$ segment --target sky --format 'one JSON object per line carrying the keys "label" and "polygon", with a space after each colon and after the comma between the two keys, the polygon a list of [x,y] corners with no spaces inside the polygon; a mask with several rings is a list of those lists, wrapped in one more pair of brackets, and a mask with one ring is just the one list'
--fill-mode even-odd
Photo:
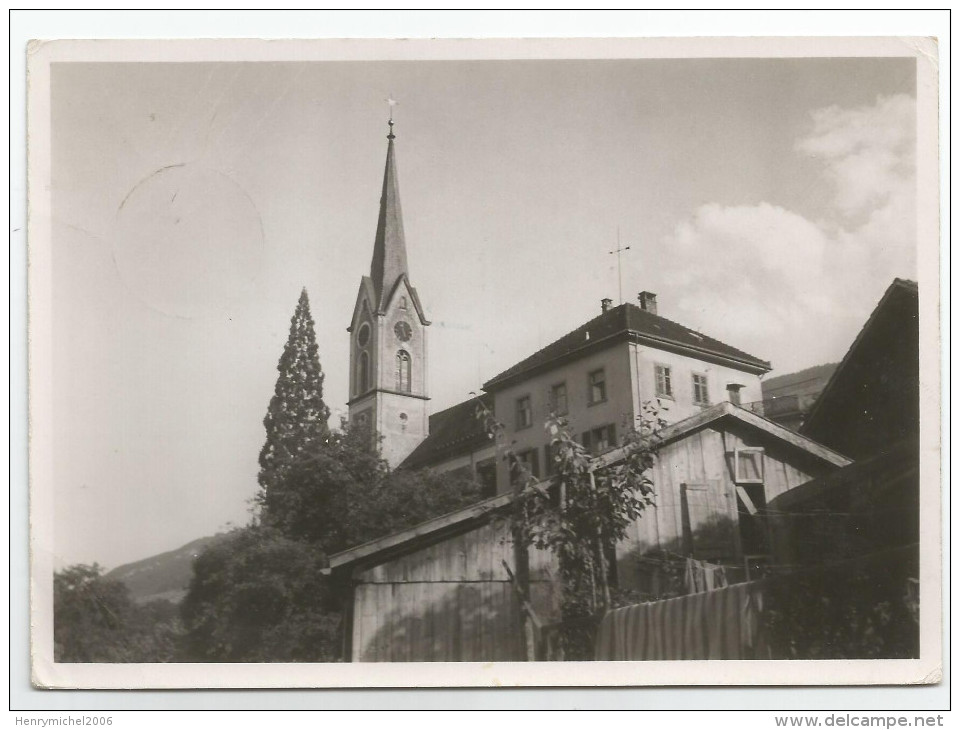
{"label": "sky", "polygon": [[411,279],[430,318],[429,391],[433,412],[465,399],[486,380],[599,313],[603,296],[618,300],[617,240],[631,249],[622,256],[622,299],[635,302],[638,290],[657,292],[659,313],[773,363],[773,376],[841,358],[893,277],[916,278],[915,71],[913,59],[828,59],[54,64],[52,75],[54,521],[56,565],[98,562],[108,568],[157,553],[248,520],[276,368],[301,288],[308,288],[333,422],[347,410],[348,326],[361,276],[369,272],[386,148],[387,97],[395,97],[397,160]]}

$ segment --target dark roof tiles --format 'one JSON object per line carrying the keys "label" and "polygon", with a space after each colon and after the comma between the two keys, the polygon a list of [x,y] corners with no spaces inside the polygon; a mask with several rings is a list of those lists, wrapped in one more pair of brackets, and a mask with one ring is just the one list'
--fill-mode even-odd
{"label": "dark roof tiles", "polygon": [[[444,460],[473,450],[490,440],[483,420],[477,416],[478,398],[472,398],[430,416],[429,421],[429,434],[403,462],[402,467],[414,469],[432,465]],[[493,410],[493,396],[484,393],[478,400],[488,409]]]}
{"label": "dark roof tiles", "polygon": [[489,390],[510,381],[520,374],[536,370],[554,361],[594,346],[597,342],[618,336],[631,334],[666,345],[687,350],[695,350],[708,356],[734,361],[752,369],[766,371],[770,370],[770,363],[634,305],[626,303],[607,311],[496,376],[484,384],[484,389]]}

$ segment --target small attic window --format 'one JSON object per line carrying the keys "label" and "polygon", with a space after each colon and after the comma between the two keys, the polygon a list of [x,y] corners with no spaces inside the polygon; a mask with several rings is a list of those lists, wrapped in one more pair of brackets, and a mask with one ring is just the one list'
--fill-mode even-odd
{"label": "small attic window", "polygon": [[735,479],[737,484],[764,484],[764,471],[763,467],[764,457],[764,448],[737,448],[734,453]]}
{"label": "small attic window", "polygon": [[399,301],[399,309],[404,310],[408,309],[407,299],[405,296],[401,296],[400,300]]}

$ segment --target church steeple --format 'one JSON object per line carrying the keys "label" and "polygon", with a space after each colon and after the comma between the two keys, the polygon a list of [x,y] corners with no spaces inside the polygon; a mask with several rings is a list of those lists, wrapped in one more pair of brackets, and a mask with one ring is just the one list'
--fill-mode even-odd
{"label": "church steeple", "polygon": [[397,466],[428,434],[427,389],[427,330],[430,323],[425,316],[416,291],[409,280],[394,147],[393,119],[391,115],[386,159],[370,276],[362,277],[350,327],[350,382],[349,419],[351,424],[369,426],[378,435],[382,454],[391,466]]}
{"label": "church steeple", "polygon": [[389,124],[388,144],[380,204],[378,222],[371,265],[371,276],[377,300],[376,307],[379,312],[383,311],[388,298],[400,277],[408,274],[405,240],[403,226],[396,164],[393,127],[394,123],[391,117]]}

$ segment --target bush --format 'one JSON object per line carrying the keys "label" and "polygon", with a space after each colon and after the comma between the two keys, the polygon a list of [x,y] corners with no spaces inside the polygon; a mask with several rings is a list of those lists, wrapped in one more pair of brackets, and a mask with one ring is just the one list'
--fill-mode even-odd
{"label": "bush", "polygon": [[225,540],[210,547],[197,558],[188,593],[180,609],[185,628],[184,659],[212,662],[335,661],[340,657],[340,618],[322,572],[326,562],[323,552],[313,545],[287,539],[275,530],[258,526],[237,529]]}
{"label": "bush", "polygon": [[140,607],[134,603],[126,586],[118,581],[103,579],[101,567],[95,565],[74,565],[54,575],[54,657],[57,662],[166,662],[174,660],[182,631],[175,607],[169,601],[155,601]]}

